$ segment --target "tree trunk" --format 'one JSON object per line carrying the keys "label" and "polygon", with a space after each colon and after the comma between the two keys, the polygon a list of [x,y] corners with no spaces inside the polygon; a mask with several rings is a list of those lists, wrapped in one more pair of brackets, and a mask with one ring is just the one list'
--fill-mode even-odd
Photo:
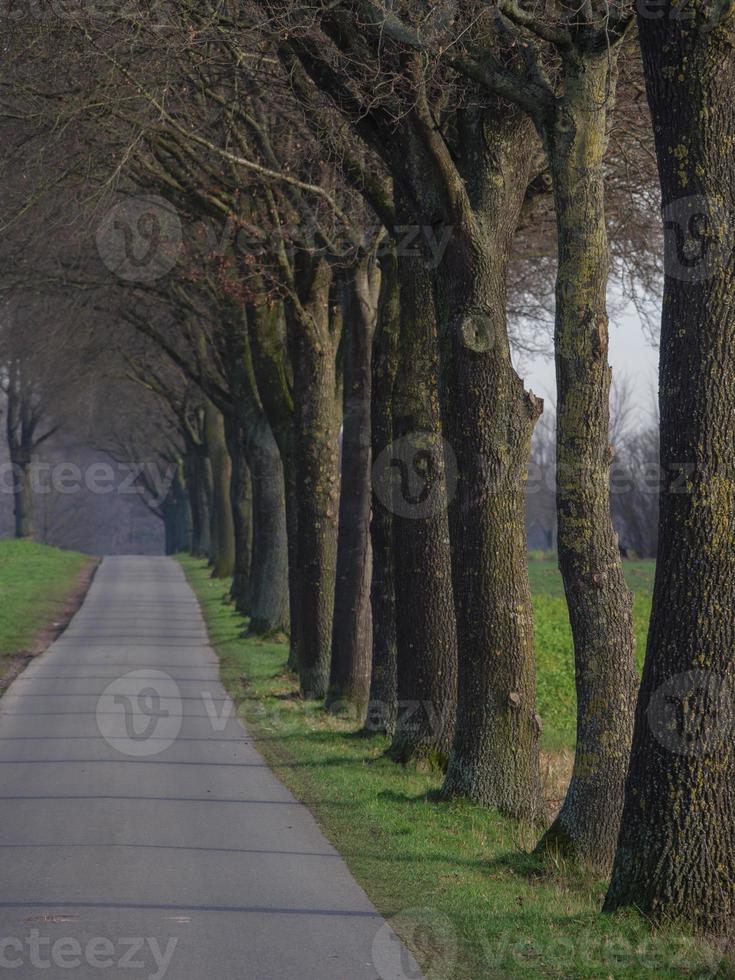
{"label": "tree trunk", "polygon": [[236,609],[244,616],[250,615],[251,607],[251,565],[253,545],[253,490],[250,471],[244,445],[245,436],[239,422],[233,417],[225,418],[225,427],[228,451],[231,461],[231,482],[230,493],[233,521],[235,556],[233,578],[230,595]]}
{"label": "tree trunk", "polygon": [[295,411],[297,490],[297,572],[298,576],[299,660],[302,693],[307,697],[320,700],[326,697],[330,671],[331,643],[336,565],[339,484],[338,467],[338,412],[336,406],[334,354],[324,351],[302,350],[295,367],[297,396]]}
{"label": "tree trunk", "polygon": [[249,633],[257,635],[288,633],[289,627],[288,552],[284,479],[281,457],[270,426],[262,414],[248,434],[247,447],[253,482],[253,535],[251,605]]}
{"label": "tree trunk", "polygon": [[22,364],[12,363],[8,367],[8,386],[6,394],[6,434],[13,479],[15,537],[19,539],[34,537],[35,533],[32,467],[34,447],[34,430],[36,425],[29,395],[24,390],[27,381]]}
{"label": "tree trunk", "polygon": [[199,453],[199,471],[201,483],[203,511],[202,536],[202,555],[210,557],[212,553],[212,514],[214,491],[214,487],[211,461],[208,455],[205,442]]}
{"label": "tree trunk", "polygon": [[605,910],[634,906],[656,922],[684,921],[717,937],[732,938],[735,920],[735,746],[733,716],[733,663],[735,656],[735,550],[732,537],[735,508],[735,388],[732,383],[735,370],[735,303],[732,216],[735,212],[735,159],[731,148],[735,126],[735,71],[730,22],[721,27],[715,19],[726,7],[707,7],[695,1],[684,16],[673,5],[661,10],[659,20],[639,15],[639,29],[655,135],[666,233],[665,274],[660,351],[661,458],[664,481],[660,500],[659,547],[648,647],[636,712],[632,751],[619,841]]}
{"label": "tree trunk", "polygon": [[208,400],[205,409],[205,420],[207,453],[211,463],[213,484],[211,533],[212,541],[212,574],[216,579],[229,577],[234,573],[235,556],[234,527],[230,495],[231,463],[226,444],[222,413]]}
{"label": "tree trunk", "polygon": [[293,393],[289,376],[284,309],[282,303],[269,303],[264,300],[248,308],[248,334],[254,373],[263,408],[280,452],[284,479],[288,561],[288,577],[290,644],[288,668],[298,672],[301,623],[299,601],[299,576],[297,555],[298,539],[298,485],[296,473]]}
{"label": "tree trunk", "polygon": [[511,121],[482,128],[470,145],[486,147],[486,160],[470,161],[482,183],[470,189],[478,210],[476,219],[458,225],[445,258],[436,271],[441,352],[441,391],[445,434],[456,455],[458,479],[449,514],[459,658],[459,692],[456,736],[443,793],[464,796],[515,817],[536,818],[539,812],[538,746],[540,727],[536,706],[533,620],[528,575],[523,489],[529,464],[531,435],[543,403],[525,390],[511,363],[506,321],[506,275],[509,249],[527,184],[529,126]]}
{"label": "tree trunk", "polygon": [[329,681],[336,567],[339,478],[338,460],[339,406],[336,352],[339,338],[332,329],[329,299],[332,272],[322,259],[312,275],[308,299],[302,304],[307,317],[299,318],[293,313],[289,327],[291,356],[294,375],[294,448],[297,520],[295,557],[299,628],[299,666],[301,690],[305,697],[321,700],[326,697]]}
{"label": "tree trunk", "polygon": [[207,485],[207,467],[204,447],[189,443],[187,447],[187,485],[189,494],[192,519],[192,554],[196,557],[205,557],[209,555],[210,547],[210,532],[209,493]]}
{"label": "tree trunk", "polygon": [[192,544],[191,551],[193,556],[197,557],[201,555],[202,521],[201,492],[198,483],[198,476],[196,464],[191,447],[187,443],[186,460],[186,481],[189,497],[189,501],[192,523]]}
{"label": "tree trunk", "polygon": [[25,454],[22,450],[11,454],[11,460],[13,475],[13,493],[14,507],[15,537],[19,539],[33,538],[35,534],[34,515],[34,503],[32,477],[31,453]]}
{"label": "tree trunk", "polygon": [[379,273],[372,259],[365,259],[355,267],[345,290],[343,358],[344,372],[343,430],[341,453],[341,482],[330,682],[326,706],[333,711],[348,711],[360,726],[365,719],[369,700],[372,658],[372,623],[370,599],[372,560],[370,545],[371,479],[371,368],[372,344],[375,327]]}
{"label": "tree trunk", "polygon": [[176,554],[175,531],[175,508],[170,500],[167,499],[161,506],[161,517],[164,529],[164,551],[165,555],[170,556]]}
{"label": "tree trunk", "polygon": [[617,842],[632,729],[636,686],[631,594],[624,579],[617,537],[610,514],[609,474],[612,452],[609,442],[609,399],[611,372],[608,362],[608,325],[606,291],[610,265],[605,221],[603,165],[610,89],[614,91],[616,50],[581,59],[576,74],[567,73],[555,114],[544,135],[552,173],[557,220],[558,250],[555,344],[557,387],[557,544],[574,642],[577,703],[577,742],[573,774],[562,809],[538,847],[566,852],[607,874]]}
{"label": "tree trunk", "polygon": [[164,527],[165,555],[173,555],[186,551],[190,540],[190,524],[188,520],[188,503],[185,489],[179,477],[177,476],[166,498],[161,505],[160,514]]}
{"label": "tree trunk", "polygon": [[[315,84],[331,95],[360,136],[383,157],[424,232],[442,236],[445,247],[440,255],[427,254],[435,263],[440,331],[442,411],[445,434],[457,457],[459,484],[449,515],[460,671],[459,723],[445,788],[448,795],[462,794],[521,817],[538,813],[538,719],[536,715],[532,617],[528,577],[523,488],[530,455],[530,436],[542,404],[525,392],[511,362],[505,318],[507,261],[533,159],[533,136],[530,125],[504,105],[495,105],[468,86],[467,96],[441,127],[433,110],[423,53],[402,51],[401,80],[413,93],[409,104],[393,117],[383,106],[353,115],[354,92],[343,100],[342,76],[316,46],[295,37],[290,40]],[[319,25],[338,47],[357,59],[381,46],[384,25],[366,16],[349,23],[349,13],[341,9],[334,14],[323,10]],[[377,62],[375,78],[384,77]],[[424,464],[433,455],[423,451]]]}
{"label": "tree trunk", "polygon": [[188,493],[184,474],[183,461],[179,461],[177,468],[177,474],[174,484],[175,524],[174,539],[175,553],[189,553],[191,549],[192,533],[192,524]]}
{"label": "tree trunk", "polygon": [[202,555],[211,557],[213,549],[212,541],[214,486],[213,474],[211,461],[205,447],[200,456],[201,467],[200,471],[202,491],[203,509],[202,538]]}
{"label": "tree trunk", "polygon": [[427,763],[445,769],[453,743],[457,698],[457,649],[447,511],[446,465],[451,479],[456,475],[451,448],[444,444],[438,397],[438,346],[432,276],[421,257],[399,256],[400,304],[399,364],[395,383],[393,409],[393,441],[378,458],[376,478],[391,491],[396,582],[398,718],[389,755],[401,763]]}
{"label": "tree trunk", "polygon": [[[226,325],[225,360],[233,411],[232,434],[227,438],[234,461],[238,455],[248,474],[248,486],[251,491],[248,514],[239,519],[235,509],[235,527],[247,520],[248,543],[247,608],[250,619],[250,632],[259,635],[287,632],[289,627],[286,530],[283,471],[279,450],[266,414],[257,379],[251,343],[252,319],[240,304],[230,304],[222,308],[222,318]],[[244,612],[246,605],[243,594],[237,606]]]}
{"label": "tree trunk", "polygon": [[292,449],[289,459],[284,461],[284,471],[287,541],[290,636],[289,655],[286,668],[293,673],[299,673],[301,660],[299,652],[302,646],[302,624],[300,610],[300,575],[298,563],[298,548],[299,544],[298,533],[299,509],[295,456]]}
{"label": "tree trunk", "polygon": [[[365,732],[394,735],[398,711],[395,578],[392,520],[392,512],[378,497],[372,483],[372,515],[370,528],[372,557],[371,603],[373,638],[370,702]],[[393,393],[398,362],[398,343],[400,327],[400,309],[397,258],[394,249],[389,249],[381,260],[381,290],[372,359],[371,437],[373,461],[377,459],[393,439]]]}

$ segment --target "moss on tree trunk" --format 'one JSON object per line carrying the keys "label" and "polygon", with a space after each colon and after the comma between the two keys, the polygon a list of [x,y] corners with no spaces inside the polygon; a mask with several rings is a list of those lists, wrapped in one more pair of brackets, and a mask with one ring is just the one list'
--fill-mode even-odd
{"label": "moss on tree trunk", "polygon": [[371,362],[380,275],[372,256],[362,259],[351,269],[344,290],[343,367],[344,379],[343,422],[341,452],[341,484],[331,666],[327,707],[334,711],[348,711],[360,726],[365,719],[369,700],[372,659],[372,621],[370,599],[372,560],[370,544],[371,478]]}
{"label": "moss on tree trunk", "polygon": [[[374,478],[371,482],[372,514],[370,528],[373,563],[371,587],[372,632],[373,642],[369,716],[366,721],[366,731],[394,735],[397,714],[396,619],[395,579],[392,521],[392,513],[375,492]],[[371,437],[373,463],[392,440],[394,386],[398,360],[398,341],[400,322],[397,257],[393,248],[388,248],[381,259],[381,288],[372,359]]]}
{"label": "moss on tree trunk", "polygon": [[[422,256],[400,255],[399,260],[400,302],[399,359],[394,391],[393,442],[381,452],[382,465],[377,476],[391,486],[392,499],[382,501],[393,509],[393,532],[396,587],[398,719],[389,754],[402,763],[430,763],[445,769],[453,743],[457,696],[457,650],[447,512],[446,461],[438,394],[438,345],[432,274]],[[455,475],[453,460],[449,460],[451,475]]]}
{"label": "moss on tree trunk", "polygon": [[247,452],[253,479],[253,547],[251,577],[251,589],[250,632],[260,635],[289,632],[290,618],[288,584],[288,551],[286,531],[286,509],[283,467],[279,451],[268,421],[261,415],[249,430],[247,441]]}
{"label": "moss on tree trunk", "polygon": [[511,362],[506,320],[506,275],[509,249],[528,181],[530,125],[506,113],[504,122],[478,113],[468,120],[468,158],[464,163],[474,215],[459,222],[436,276],[440,331],[442,411],[445,435],[456,456],[458,484],[448,507],[459,659],[459,691],[456,736],[444,787],[445,796],[464,796],[515,817],[536,818],[539,806],[538,744],[533,621],[528,575],[525,525],[524,486],[529,463],[531,435],[543,404],[526,391]]}
{"label": "moss on tree trunk", "polygon": [[211,464],[213,489],[211,515],[212,575],[217,578],[226,578],[233,574],[235,562],[234,528],[230,494],[231,463],[226,444],[222,413],[208,400],[205,407],[205,424],[207,452]]}
{"label": "moss on tree trunk", "polygon": [[633,653],[632,597],[624,579],[617,538],[611,519],[609,484],[609,398],[611,371],[608,362],[608,321],[606,303],[609,259],[605,221],[603,162],[606,144],[606,128],[616,51],[578,60],[576,71],[567,70],[563,91],[543,132],[551,169],[557,218],[558,264],[556,295],[555,352],[557,383],[557,469],[556,492],[559,562],[564,584],[574,644],[577,703],[577,739],[573,776],[561,810],[539,847],[560,849],[606,872],[611,864],[617,840],[631,736],[637,682]]}
{"label": "moss on tree trunk", "polygon": [[735,261],[733,255],[732,217],[735,212],[735,67],[731,20],[719,27],[716,18],[728,7],[706,7],[697,0],[684,11],[666,4],[658,19],[638,18],[656,144],[666,236],[664,292],[660,352],[661,459],[664,479],[660,502],[659,547],[649,639],[637,709],[621,830],[605,910],[634,906],[656,922],[684,920],[703,931],[731,939],[735,922],[735,747],[733,717],[733,663],[735,655],[735,548],[732,543],[735,508],[735,345]]}
{"label": "moss on tree trunk", "polygon": [[228,450],[232,465],[230,494],[233,519],[235,554],[233,577],[230,595],[238,611],[245,616],[250,615],[251,593],[251,568],[253,537],[253,512],[252,481],[244,446],[244,434],[236,420],[231,416],[225,418],[225,427]]}
{"label": "moss on tree trunk", "polygon": [[293,437],[294,455],[294,484],[291,491],[295,496],[296,545],[294,551],[298,625],[298,653],[301,690],[305,697],[319,699],[326,697],[329,682],[336,568],[339,495],[338,441],[341,411],[336,359],[340,333],[339,320],[330,306],[332,274],[325,260],[319,260],[304,279],[305,296],[288,317],[289,343],[294,381]]}

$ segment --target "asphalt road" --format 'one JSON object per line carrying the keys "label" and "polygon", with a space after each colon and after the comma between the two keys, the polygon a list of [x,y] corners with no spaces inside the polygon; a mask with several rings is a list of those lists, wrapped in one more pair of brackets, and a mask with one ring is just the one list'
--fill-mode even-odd
{"label": "asphalt road", "polygon": [[235,715],[221,684],[198,605],[177,563],[166,558],[106,558],[82,607],[63,636],[16,681],[0,701],[0,977],[115,977],[181,980],[416,980],[420,973],[319,830],[307,809],[296,801],[265,764]]}

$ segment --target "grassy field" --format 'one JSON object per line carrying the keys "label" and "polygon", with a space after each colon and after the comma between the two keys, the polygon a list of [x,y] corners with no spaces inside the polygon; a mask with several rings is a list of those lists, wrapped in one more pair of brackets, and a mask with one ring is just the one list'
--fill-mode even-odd
{"label": "grassy field", "polygon": [[0,678],[8,658],[31,649],[38,634],[52,623],[75,586],[78,576],[89,560],[88,556],[42,545],[28,540],[1,539],[0,544]]}
{"label": "grassy field", "polygon": [[[735,976],[717,953],[674,929],[652,933],[642,919],[630,913],[607,917],[598,914],[606,883],[562,865],[543,866],[530,853],[537,835],[473,804],[430,802],[438,777],[402,769],[383,758],[384,739],[359,737],[345,724],[298,700],[293,679],[285,672],[286,646],[242,639],[243,620],[223,601],[228,583],[213,581],[203,563],[183,558],[184,567],[202,603],[213,644],[221,657],[223,677],[260,749],[292,791],[308,805],[375,904],[417,954],[428,980],[471,980],[514,977],[647,978]],[[539,561],[531,563],[539,648],[539,699],[545,719],[546,749],[570,747],[573,736],[574,694],[569,630],[559,577],[553,564]],[[629,578],[636,591],[636,625],[642,652],[650,599],[652,564],[629,563]]]}
{"label": "grassy field", "polygon": [[[576,715],[572,644],[562,580],[555,562],[546,560],[532,560],[529,565],[535,620],[538,673],[538,704],[544,727],[542,742],[543,748],[552,750],[573,746],[575,741]],[[625,563],[626,577],[634,595],[634,618],[637,654],[640,667],[644,655],[653,584],[654,561],[629,561]]]}

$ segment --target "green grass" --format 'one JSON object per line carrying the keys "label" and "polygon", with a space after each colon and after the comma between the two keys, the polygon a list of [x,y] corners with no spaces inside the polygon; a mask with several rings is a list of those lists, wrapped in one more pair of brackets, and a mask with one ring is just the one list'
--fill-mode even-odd
{"label": "green grass", "polygon": [[[714,952],[678,931],[667,930],[652,934],[644,921],[634,914],[599,915],[606,883],[562,865],[542,865],[530,853],[537,835],[473,804],[430,802],[429,794],[438,787],[438,777],[400,768],[383,757],[384,739],[358,737],[344,721],[328,717],[316,705],[303,703],[297,698],[294,680],[285,672],[286,646],[242,638],[243,620],[223,601],[228,583],[213,581],[203,563],[187,558],[181,560],[205,612],[213,645],[221,658],[223,679],[264,756],[299,799],[304,800],[374,902],[418,956],[428,980],[475,980],[493,977],[656,978],[730,976]],[[545,562],[531,568],[539,623],[539,688],[546,707],[550,742],[560,744],[569,735],[573,698],[568,629],[557,573]],[[652,568],[642,562],[629,568],[631,578],[641,582],[637,626],[644,631]]]}
{"label": "green grass", "polygon": [[[576,725],[576,699],[574,685],[573,650],[568,616],[561,576],[554,561],[534,560],[528,562],[534,608],[538,673],[538,705],[544,728],[542,739],[543,749],[552,750],[574,746]],[[626,578],[634,596],[634,623],[638,664],[642,666],[651,607],[651,601],[655,563],[651,560],[625,562]]]}
{"label": "green grass", "polygon": [[88,556],[43,545],[27,540],[1,539],[0,544],[0,676],[4,668],[3,661],[16,654],[25,652],[32,648],[37,634],[51,624],[74,587],[78,576],[89,560]]}

